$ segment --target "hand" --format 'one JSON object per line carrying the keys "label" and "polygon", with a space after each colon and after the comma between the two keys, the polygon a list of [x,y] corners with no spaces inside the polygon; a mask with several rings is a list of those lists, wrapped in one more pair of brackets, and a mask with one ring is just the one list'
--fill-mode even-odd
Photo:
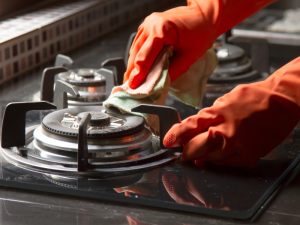
{"label": "hand", "polygon": [[134,89],[143,83],[155,59],[165,46],[170,46],[174,49],[174,54],[170,61],[169,74],[172,81],[185,72],[197,59],[203,55],[217,37],[245,18],[272,1],[273,0],[258,0],[253,3],[253,0],[235,1],[237,0],[216,1],[198,0],[188,0],[188,6],[177,7],[161,13],[154,13],[147,17],[139,27],[137,33],[130,50],[130,54],[128,62],[128,66],[124,76],[124,82],[128,80],[130,88]]}
{"label": "hand", "polygon": [[224,96],[216,100],[212,107],[203,109],[196,115],[192,116],[173,126],[164,137],[164,145],[168,147],[183,146],[183,158],[186,160],[195,160],[195,163],[201,163],[204,161],[210,161],[219,164],[244,166],[247,165],[254,165],[260,157],[264,156],[285,139],[297,123],[300,117],[300,57],[281,68],[264,81],[250,84],[240,85]]}
{"label": "hand", "polygon": [[158,54],[160,53],[165,46],[172,46],[174,52],[169,69],[169,73],[172,80],[174,79],[187,70],[191,64],[197,60],[210,46],[215,38],[215,34],[209,33],[206,35],[202,35],[202,32],[208,31],[210,24],[205,21],[197,6],[187,6],[183,7],[179,7],[160,13],[154,13],[147,17],[138,29],[136,37],[131,47],[127,70],[125,73],[125,80],[129,79],[129,84],[131,88],[137,88],[145,80],[146,76]]}

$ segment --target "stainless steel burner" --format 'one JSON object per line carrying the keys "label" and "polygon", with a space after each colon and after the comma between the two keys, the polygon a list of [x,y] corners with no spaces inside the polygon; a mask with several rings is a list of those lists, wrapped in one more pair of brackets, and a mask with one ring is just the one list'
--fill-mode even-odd
{"label": "stainless steel burner", "polygon": [[68,105],[72,106],[93,105],[102,105],[102,103],[110,94],[111,90],[115,83],[115,74],[110,70],[102,68],[101,69],[89,68],[73,68],[73,60],[66,56],[62,55],[58,55],[56,58],[55,66],[47,68],[43,71],[41,90],[41,100],[52,102],[55,101],[54,97],[57,91],[56,88],[58,82],[64,82],[68,85],[74,90],[73,92],[76,92],[76,95],[70,93],[66,90],[59,90],[67,93],[67,99]]}
{"label": "stainless steel burner", "polygon": [[94,69],[85,68],[81,69],[71,70],[67,72],[61,73],[58,75],[59,79],[63,80],[71,84],[78,86],[105,86],[106,80],[104,76],[102,75],[97,71]]}
{"label": "stainless steel burner", "polygon": [[213,74],[209,77],[208,82],[206,89],[206,93],[204,99],[204,105],[207,106],[212,104],[214,100],[228,92],[234,88],[237,84],[247,83],[261,80],[265,78],[268,74],[253,69],[251,59],[247,57],[245,51],[241,48],[237,46],[225,43],[216,46],[216,53],[219,63]]}
{"label": "stainless steel burner", "polygon": [[[162,148],[160,138],[152,134],[146,126],[143,117],[126,114],[126,115],[113,111],[105,111],[101,106],[93,107],[89,106],[63,109],[52,112],[45,116],[41,125],[35,125],[27,128],[25,134],[19,136],[25,128],[17,124],[21,124],[25,125],[25,115],[28,110],[39,109],[50,109],[54,106],[45,102],[36,102],[34,103],[13,103],[7,106],[4,118],[2,135],[2,151],[6,159],[10,162],[16,165],[27,169],[45,173],[66,176],[109,177],[117,175],[122,175],[147,170],[164,164],[174,160],[177,158],[175,151]],[[145,109],[136,109],[140,112],[154,112],[162,107],[157,106],[145,106]],[[160,124],[164,131],[163,134],[168,128],[164,127],[166,123],[168,127],[175,121],[164,119],[164,125]],[[177,112],[174,117],[168,108],[169,111],[164,112],[162,108],[160,113],[166,115],[171,118],[176,118]],[[8,125],[8,121],[16,117],[19,121],[14,126]],[[11,137],[10,132],[17,133],[19,138],[15,139]]]}
{"label": "stainless steel burner", "polygon": [[[77,160],[76,156],[70,156],[71,151],[77,153],[78,147],[78,139],[80,125],[83,115],[90,114],[91,118],[86,130],[87,134],[87,141],[90,157],[88,158],[98,161],[116,160],[125,159],[129,157],[139,158],[139,154],[148,154],[153,152],[152,141],[156,139],[146,127],[145,129],[143,118],[137,116],[127,115],[118,115],[114,113],[105,113],[99,110],[82,112],[77,109],[64,109],[52,113],[46,116],[43,121],[43,125],[36,128],[33,133],[33,140],[29,145],[34,150],[29,152],[30,156],[42,159],[45,155],[45,158],[65,158],[69,157],[68,161],[73,159],[75,164]],[[91,109],[96,110],[96,107]]]}
{"label": "stainless steel burner", "polygon": [[[145,151],[150,154],[153,150],[152,146],[152,141],[157,142],[157,140],[147,129],[137,134],[125,137],[102,140],[94,139],[92,140],[88,139],[88,148],[90,156],[89,158],[99,161],[115,160],[126,159],[132,157],[138,158],[139,152]],[[78,143],[76,138],[70,138],[62,137],[58,135],[50,134],[46,131],[40,126],[35,128],[33,135],[34,140],[28,145],[30,148],[33,147],[33,154],[48,158],[52,155],[53,156],[57,155],[56,159],[57,158],[64,158],[70,156],[73,152],[75,153],[73,161],[76,163],[76,155],[78,148]]]}
{"label": "stainless steel burner", "polygon": [[95,107],[88,107],[87,111],[81,111],[87,109],[83,108],[71,108],[56,111],[45,116],[42,122],[43,129],[51,133],[67,137],[78,137],[78,129],[83,118],[86,114],[90,114],[91,118],[89,123],[87,127],[87,136],[90,138],[104,139],[111,138],[119,138],[128,135],[136,134],[138,132],[142,131],[145,127],[143,118],[139,116],[129,115],[130,114],[124,115],[112,111],[108,112],[105,112],[104,109],[99,106]]}
{"label": "stainless steel burner", "polygon": [[68,97],[71,101],[94,102],[99,102],[105,100],[106,96],[106,79],[104,76],[94,69],[82,68],[84,69],[69,70],[69,71],[58,74],[58,79],[62,80],[72,85],[77,88],[79,93],[80,97],[76,97],[69,95]]}
{"label": "stainless steel burner", "polygon": [[73,115],[69,113],[65,113],[61,122],[63,126],[75,129],[79,128],[80,121],[83,117],[85,114],[90,113],[91,114],[90,127],[89,129],[103,129],[107,127],[112,128],[118,127],[124,125],[123,120],[109,115],[103,112],[97,112],[93,111],[95,112],[86,112],[80,113],[77,115]]}

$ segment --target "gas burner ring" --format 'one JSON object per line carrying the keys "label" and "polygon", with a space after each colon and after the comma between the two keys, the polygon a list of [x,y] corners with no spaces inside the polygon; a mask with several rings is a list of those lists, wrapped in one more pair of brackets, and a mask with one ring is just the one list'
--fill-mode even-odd
{"label": "gas burner ring", "polygon": [[103,112],[99,111],[93,111],[89,112],[84,112],[77,114],[79,115],[74,115],[69,113],[65,113],[61,122],[62,126],[73,129],[77,129],[79,128],[79,124],[82,118],[87,114],[91,114],[91,119],[89,123],[89,129],[104,129],[110,127],[119,127],[123,125],[124,123],[122,120],[115,117],[110,116],[107,114]]}
{"label": "gas burner ring", "polygon": [[117,138],[122,137],[140,132],[144,129],[144,120],[141,116],[127,115],[123,115],[112,112],[108,113],[104,113],[101,107],[88,107],[88,110],[83,110],[80,108],[70,108],[57,111],[47,115],[42,122],[43,127],[46,131],[54,134],[61,135],[67,137],[78,137],[78,127],[82,116],[87,113],[102,115],[102,119],[92,119],[92,123],[88,125],[87,134],[89,138],[105,139],[106,138]]}
{"label": "gas burner ring", "polygon": [[9,149],[3,149],[2,152],[4,157],[8,162],[17,166],[31,171],[38,172],[44,174],[47,172],[47,174],[52,174],[70,177],[85,177],[98,179],[109,178],[127,175],[132,175],[147,171],[161,166],[169,163],[176,160],[178,157],[166,149],[162,149],[152,154],[138,159],[132,160],[126,160],[118,162],[114,162],[108,163],[109,162],[99,163],[96,162],[92,169],[84,172],[78,172],[76,164],[72,165],[53,164],[45,162],[39,161],[35,161],[29,158],[20,156]]}
{"label": "gas burner ring", "polygon": [[[106,159],[111,158],[125,156],[135,154],[139,151],[147,151],[152,148],[149,145],[154,144],[159,140],[152,135],[149,130],[146,129],[141,132],[137,134],[133,135],[129,135],[126,137],[106,139],[88,139],[87,141],[89,152],[92,158]],[[40,125],[34,131],[32,135],[34,139],[31,144],[27,143],[33,147],[34,147],[34,155],[41,155],[41,157],[50,158],[54,157],[59,158],[57,154],[59,151],[59,155],[66,157],[70,156],[70,154],[77,153],[78,147],[77,139],[75,138],[64,137],[59,135],[47,133]]]}
{"label": "gas burner ring", "polygon": [[[109,178],[121,175],[126,175],[144,171],[161,166],[177,159],[179,156],[166,149],[160,149],[159,144],[159,140],[154,137],[149,137],[153,142],[152,150],[147,153],[151,147],[145,142],[146,145],[140,151],[136,152],[128,145],[129,149],[133,153],[126,156],[126,151],[119,149],[115,149],[115,154],[123,152],[124,156],[120,158],[116,157],[111,160],[108,158],[102,157],[105,153],[106,149],[101,149],[102,153],[97,149],[89,148],[91,169],[83,172],[78,172],[76,159],[77,149],[72,152],[63,151],[59,150],[59,153],[54,151],[49,151],[49,146],[39,146],[36,148],[37,143],[34,139],[34,134],[38,129],[42,129],[41,126],[33,126],[28,128],[26,134],[27,139],[25,147],[14,147],[7,149],[2,149],[3,157],[9,162],[18,166],[32,171],[50,174],[54,174],[56,176],[76,177],[103,178],[109,177]],[[54,137],[49,143],[53,144],[57,138]],[[99,147],[103,148],[103,144]],[[20,153],[24,151],[24,155]],[[74,143],[75,148],[76,144]]]}
{"label": "gas burner ring", "polygon": [[76,86],[83,87],[94,87],[105,86],[106,84],[106,78],[97,70],[89,68],[82,68],[78,69],[70,70],[66,72],[59,73],[58,76],[59,79]]}
{"label": "gas burner ring", "polygon": [[[60,110],[49,113],[43,120],[42,124],[28,127],[25,126],[26,118],[26,113],[33,110],[45,110],[54,109],[54,106],[48,102],[19,102],[8,104],[5,109],[3,124],[1,144],[4,158],[9,162],[21,167],[32,171],[58,175],[82,177],[110,177],[118,175],[131,174],[141,172],[158,167],[175,160],[179,157],[175,152],[182,149],[165,149],[161,142],[161,138],[156,136],[145,126],[143,117],[137,116],[129,116],[110,109],[105,111],[103,107],[97,107],[85,106]],[[72,135],[63,135],[59,132],[50,132],[45,125],[56,128],[62,119],[64,115],[77,115],[83,112],[97,112],[106,113],[114,117],[120,117],[126,121],[132,120],[130,124],[119,129],[112,135],[110,131],[108,135],[105,132],[96,134],[100,136],[91,136],[88,127],[91,118],[91,114],[84,115],[81,119],[77,133],[73,131]],[[162,137],[169,128],[169,127],[180,119],[176,110],[172,108],[152,105],[141,105],[132,109],[135,112],[157,114],[160,119],[160,133]],[[16,124],[9,124],[12,120],[16,120]],[[60,125],[60,130],[65,128]],[[65,129],[66,133],[71,129]],[[100,113],[100,117],[104,116]],[[24,126],[15,125],[20,124]]]}

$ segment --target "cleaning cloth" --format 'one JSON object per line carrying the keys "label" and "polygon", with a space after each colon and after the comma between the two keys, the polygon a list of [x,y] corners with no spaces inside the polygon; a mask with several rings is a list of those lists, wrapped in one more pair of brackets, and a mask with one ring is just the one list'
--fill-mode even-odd
{"label": "cleaning cloth", "polygon": [[[130,88],[127,81],[121,85],[114,87],[110,96],[103,104],[105,108],[117,108],[122,113],[132,113],[131,109],[141,104],[149,104],[164,105],[168,92],[177,98],[182,102],[196,107],[200,105],[207,80],[209,76],[212,72],[216,65],[217,60],[213,50],[208,50],[205,55],[197,60],[186,73],[176,80],[171,85],[168,70],[168,62],[171,55],[172,54],[170,49],[161,52],[154,63],[144,83],[135,89]],[[158,131],[158,123],[155,116],[138,113],[133,113],[143,116],[154,131]]]}

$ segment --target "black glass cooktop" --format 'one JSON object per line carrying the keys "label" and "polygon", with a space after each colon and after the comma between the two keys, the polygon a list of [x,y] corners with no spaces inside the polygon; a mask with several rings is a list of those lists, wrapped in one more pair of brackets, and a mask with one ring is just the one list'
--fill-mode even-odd
{"label": "black glass cooktop", "polygon": [[[296,129],[283,144],[277,148],[267,157],[261,160],[256,168],[240,169],[207,165],[201,168],[197,168],[192,165],[176,161],[164,166],[141,173],[136,173],[124,176],[112,177],[104,179],[95,179],[67,177],[30,171],[9,163],[4,159],[2,153],[0,159],[0,186],[40,192],[61,194],[67,196],[79,197],[105,201],[170,209],[182,212],[190,212],[226,218],[245,219],[252,219],[261,213],[267,204],[276,194],[292,174],[300,159],[298,154],[300,147],[300,139]],[[43,113],[32,112],[27,115],[27,124],[37,123],[42,117]],[[3,101],[2,112],[5,105]]]}
{"label": "black glass cooktop", "polygon": [[[100,180],[83,178],[78,179],[34,172],[29,171],[7,162],[0,151],[0,186],[44,193],[53,193],[68,196],[113,202],[117,204],[129,204],[175,210],[179,213],[188,212],[226,218],[247,219],[253,219],[262,212],[293,174],[300,161],[300,135],[296,131],[291,134],[287,140],[267,157],[261,160],[257,168],[247,169],[239,169],[220,167],[209,165],[202,168],[197,168],[189,164],[184,164],[178,161],[173,162],[162,167],[141,173],[137,173],[125,176],[115,177]],[[41,71],[34,76],[30,76],[10,85],[6,85],[0,91],[0,124],[2,120],[5,105],[10,102],[23,101],[38,101],[41,76]],[[127,27],[124,36],[114,35],[110,41],[95,48],[93,46],[75,53],[75,58],[88,67],[92,67],[107,56],[102,52],[108,52],[113,56],[117,56],[124,51],[116,45],[116,39],[127,41]],[[34,112],[27,117],[27,125],[37,123],[41,118],[41,114]],[[184,111],[180,113],[194,114],[193,112]]]}

